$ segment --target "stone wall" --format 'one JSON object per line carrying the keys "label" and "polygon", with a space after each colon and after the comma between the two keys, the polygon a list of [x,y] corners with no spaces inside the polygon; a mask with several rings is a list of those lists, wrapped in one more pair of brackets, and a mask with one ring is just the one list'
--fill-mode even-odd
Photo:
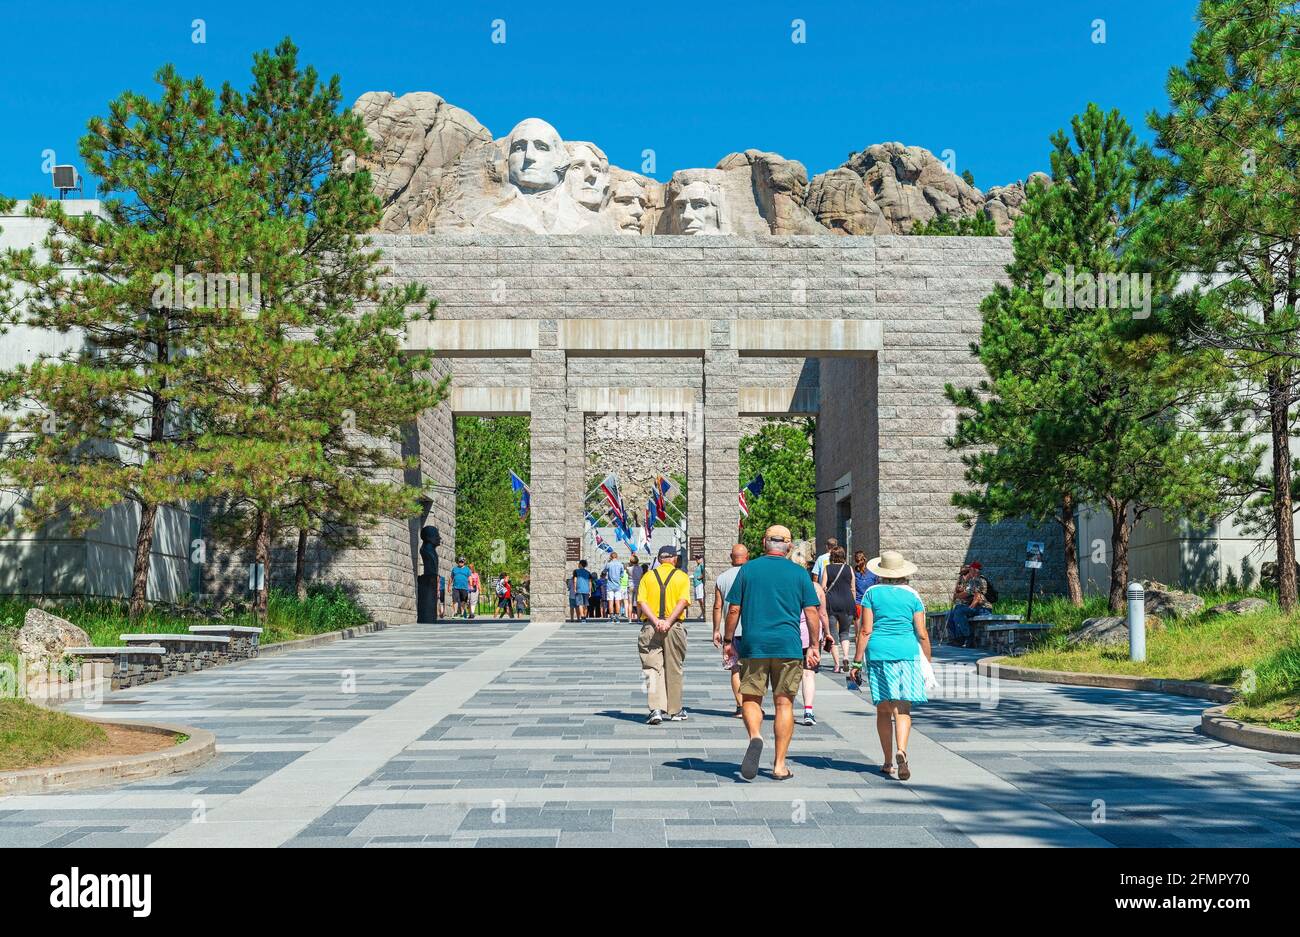
{"label": "stone wall", "polygon": [[[818,437],[819,485],[841,466],[853,474],[853,528],[870,543],[903,550],[922,566],[915,583],[932,598],[946,598],[954,571],[968,556],[979,556],[1005,592],[1023,579],[1023,525],[1011,523],[965,530],[957,521],[949,496],[963,484],[961,460],[943,445],[956,417],[942,396],[944,382],[978,380],[967,346],[980,330],[979,301],[1000,278],[1011,255],[1009,239],[809,236],[645,237],[438,235],[376,235],[395,280],[422,282],[439,301],[439,320],[537,321],[542,328],[528,357],[457,359],[452,364],[457,383],[528,378],[534,424],[533,481],[533,595],[536,602],[550,576],[562,577],[567,504],[573,503],[564,481],[587,465],[585,448],[562,389],[616,380],[591,357],[568,356],[557,344],[558,322],[577,319],[627,320],[629,329],[647,319],[707,321],[708,347],[692,357],[639,360],[636,380],[699,388],[704,427],[699,506],[692,505],[693,530],[706,529],[709,565],[722,563],[736,527],[738,388],[792,384],[808,370],[818,371],[825,424]],[[736,350],[736,326],[754,321],[865,320],[880,323],[884,342],[880,352],[844,346],[812,366],[792,356],[764,357],[760,342],[743,355]],[[819,538],[831,535],[832,518],[819,511]],[[1050,588],[1060,576],[1059,562],[1043,576]]]}

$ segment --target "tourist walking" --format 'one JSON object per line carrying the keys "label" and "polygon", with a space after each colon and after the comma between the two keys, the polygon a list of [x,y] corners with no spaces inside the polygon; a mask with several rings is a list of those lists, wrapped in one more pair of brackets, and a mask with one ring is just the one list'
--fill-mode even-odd
{"label": "tourist walking", "polygon": [[451,575],[454,607],[453,616],[468,618],[469,589],[471,570],[466,564],[465,556],[458,556]]}
{"label": "tourist walking", "polygon": [[638,606],[637,597],[641,579],[648,569],[647,564],[635,562],[635,558],[629,569],[629,606],[632,614],[638,622],[643,618]]}
{"label": "tourist walking", "polygon": [[578,620],[586,620],[592,587],[592,576],[587,567],[587,561],[584,559],[579,561],[578,566],[573,572],[571,579],[574,597],[577,604]]}
{"label": "tourist walking", "polygon": [[822,571],[830,560],[831,551],[839,544],[837,538],[828,538],[825,542],[825,548],[823,553],[817,556],[813,568],[813,573],[815,578],[819,578]]}
{"label": "tourist walking", "polygon": [[918,568],[896,551],[884,551],[880,556],[868,562],[868,567],[881,581],[866,590],[861,605],[862,613],[853,666],[855,677],[861,681],[865,651],[866,659],[866,679],[876,711],[877,728],[884,759],[881,773],[907,781],[912,776],[907,751],[912,723],[911,708],[913,704],[926,702],[926,673],[931,655],[923,601],[907,582]]}
{"label": "tourist walking", "polygon": [[622,590],[622,582],[625,571],[623,565],[615,554],[606,565],[604,571],[607,581],[607,598],[610,613],[615,619],[619,615],[625,596]]}
{"label": "tourist walking", "polygon": [[629,598],[630,574],[625,566],[619,584],[619,590],[621,594],[620,600],[623,610],[623,621],[630,621],[630,615],[628,611],[630,604]]}
{"label": "tourist walking", "polygon": [[705,572],[705,567],[702,557],[693,568],[691,574],[693,595],[699,606],[699,617],[702,622],[706,620],[704,604],[704,588],[703,583]]}
{"label": "tourist walking", "polygon": [[[726,601],[726,597],[740,569],[748,560],[748,549],[744,544],[736,543],[730,551],[730,566],[718,576],[715,582],[715,598],[713,606],[713,643],[716,648],[723,649],[722,626],[725,621],[729,607]],[[731,688],[736,704],[736,709],[732,716],[740,719],[743,715],[743,702],[740,690],[740,663],[733,647],[729,653],[724,650],[723,657],[723,669],[729,672]],[[739,643],[743,634],[739,625],[734,636],[734,641]]]}
{"label": "tourist walking", "polygon": [[[795,547],[790,558],[807,573],[813,583],[819,602],[819,612],[816,618],[818,629],[824,643],[818,645],[819,649],[824,649],[827,643],[834,649],[834,642],[830,637],[825,591],[811,571],[811,541]],[[815,712],[816,678],[820,668],[820,661],[812,665],[805,663],[801,681],[801,695],[804,711],[802,722],[804,726],[816,726]],[[806,613],[801,612],[800,621],[800,629],[805,655],[811,640],[809,624]]]}
{"label": "tourist walking", "polygon": [[687,647],[687,633],[683,619],[691,603],[688,575],[677,568],[678,556],[675,546],[662,546],[658,553],[659,564],[642,577],[637,596],[637,604],[646,621],[639,633],[638,647],[643,675],[646,683],[650,713],[647,724],[658,725],[665,721],[685,721],[688,715],[682,704],[682,676]]}
{"label": "tourist walking", "polygon": [[469,578],[469,594],[468,599],[469,617],[472,619],[477,616],[480,593],[480,580],[479,575],[472,564],[469,564],[470,573]]}
{"label": "tourist walking", "polygon": [[503,571],[499,576],[496,587],[497,601],[497,616],[502,617],[508,617],[513,619],[514,615],[511,588],[508,573]]}
{"label": "tourist walking", "polygon": [[847,671],[850,652],[850,641],[856,637],[857,601],[854,570],[847,564],[846,549],[838,545],[831,549],[830,560],[821,572],[819,583],[825,595],[834,662],[834,673],[838,674]]}
{"label": "tourist walking", "polygon": [[[726,596],[728,607],[723,644],[724,653],[733,652],[739,657],[743,718],[749,739],[739,772],[747,781],[755,778],[762,752],[762,701],[770,686],[775,704],[775,748],[772,778],[785,781],[793,776],[785,761],[793,731],[793,698],[799,690],[804,666],[816,666],[819,661],[820,602],[807,570],[789,561],[792,543],[790,531],[782,525],[772,525],[763,536],[763,554],[742,566]],[[806,614],[811,638],[806,652],[801,647],[800,612]],[[738,649],[734,638],[743,620],[742,641]]]}

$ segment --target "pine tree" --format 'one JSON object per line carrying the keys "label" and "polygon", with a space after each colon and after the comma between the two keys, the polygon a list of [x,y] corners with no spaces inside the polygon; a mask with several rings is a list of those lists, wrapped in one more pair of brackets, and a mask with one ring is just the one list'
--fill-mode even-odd
{"label": "pine tree", "polygon": [[1187,64],[1172,69],[1167,84],[1172,110],[1150,116],[1161,158],[1152,164],[1166,198],[1158,216],[1145,232],[1151,254],[1164,257],[1172,270],[1199,272],[1204,294],[1195,314],[1184,320],[1189,347],[1223,351],[1234,372],[1250,388],[1234,402],[1271,432],[1271,466],[1259,480],[1267,520],[1262,527],[1275,540],[1280,605],[1289,612],[1298,608],[1294,537],[1296,467],[1290,443],[1300,382],[1300,94],[1300,11],[1291,0],[1202,0],[1198,12],[1200,23]]}
{"label": "pine tree", "polygon": [[273,51],[255,55],[252,87],[243,95],[228,85],[222,91],[222,112],[229,120],[231,150],[250,173],[250,186],[265,206],[257,234],[246,239],[243,266],[260,278],[260,301],[256,315],[226,322],[208,336],[212,389],[203,409],[217,434],[232,442],[221,480],[227,497],[216,530],[243,530],[257,562],[268,572],[254,603],[257,615],[265,616],[273,535],[294,526],[299,531],[330,531],[335,543],[363,542],[362,530],[383,518],[405,519],[418,513],[419,489],[406,484],[401,473],[415,467],[400,456],[404,428],[446,397],[446,379],[436,384],[427,379],[430,355],[403,356],[401,340],[409,321],[434,312],[407,313],[426,304],[425,289],[415,285],[381,288],[385,270],[361,233],[377,226],[381,211],[367,172],[354,170],[355,158],[371,146],[358,117],[342,108],[339,78],[322,83],[314,69],[299,67],[296,47],[287,38]]}
{"label": "pine tree", "polygon": [[[1137,170],[1141,152],[1129,125],[1116,111],[1106,115],[1093,103],[1072,121],[1071,132],[1052,135],[1052,186],[1034,185],[1013,234],[1014,260],[1008,268],[1010,286],[999,285],[984,302],[981,341],[972,348],[991,377],[976,388],[948,389],[949,398],[962,409],[952,445],[993,447],[964,457],[973,491],[955,496],[957,506],[995,520],[1021,513],[1036,519],[1052,517],[1062,526],[1064,556],[1075,563],[1072,512],[1079,503],[1102,502],[1112,515],[1110,607],[1122,608],[1128,575],[1128,549],[1134,523],[1155,507],[1171,518],[1203,519],[1218,507],[1230,475],[1229,460],[1240,452],[1240,440],[1231,434],[1204,432],[1202,400],[1216,386],[1214,361],[1180,354],[1152,314],[1156,296],[1166,301],[1173,289],[1172,275],[1144,280],[1149,263],[1132,245],[1132,232],[1148,216],[1150,186]],[[1080,600],[1076,572],[1069,575],[1072,600]]]}
{"label": "pine tree", "polygon": [[130,91],[110,103],[108,116],[93,118],[79,153],[107,199],[101,215],[68,217],[60,203],[33,196],[28,214],[50,222],[42,256],[34,249],[6,252],[0,274],[23,287],[22,323],[69,336],[69,349],[15,369],[0,379],[4,407],[13,415],[3,421],[5,482],[25,493],[20,523],[34,530],[59,519],[74,536],[95,526],[107,510],[126,501],[138,512],[130,604],[133,618],[145,610],[155,521],[161,507],[203,497],[210,491],[211,467],[198,452],[205,428],[190,417],[196,391],[201,390],[202,334],[214,320],[209,293],[224,291],[224,274],[236,268],[242,234],[258,210],[246,169],[232,162],[227,142],[227,119],[219,112],[213,92],[200,79],[184,80],[166,66],[155,77],[162,90],[157,100]]}

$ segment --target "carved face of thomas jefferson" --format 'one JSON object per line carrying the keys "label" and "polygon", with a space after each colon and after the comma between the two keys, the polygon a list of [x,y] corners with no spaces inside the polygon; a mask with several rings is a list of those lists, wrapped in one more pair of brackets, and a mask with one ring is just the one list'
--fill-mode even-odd
{"label": "carved face of thomas jefferson", "polygon": [[678,194],[674,206],[678,214],[678,231],[684,235],[721,234],[721,200],[719,191],[713,186],[701,181],[688,183]]}
{"label": "carved face of thomas jefferson", "polygon": [[538,118],[527,118],[513,128],[506,140],[507,159],[510,182],[527,195],[553,189],[563,181],[570,160],[558,131],[547,122]]}
{"label": "carved face of thomas jefferson", "polygon": [[589,211],[598,211],[602,206],[609,188],[609,165],[604,153],[590,143],[573,144],[571,159],[566,177],[566,185],[576,201]]}

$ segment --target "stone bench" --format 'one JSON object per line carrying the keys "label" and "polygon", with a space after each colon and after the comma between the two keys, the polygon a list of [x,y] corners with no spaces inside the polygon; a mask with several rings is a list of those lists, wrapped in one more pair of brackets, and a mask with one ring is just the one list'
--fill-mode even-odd
{"label": "stone bench", "polygon": [[134,642],[129,646],[103,646],[71,647],[64,650],[65,656],[76,659],[80,665],[91,664],[104,664],[111,672],[111,686],[113,690],[130,688],[159,680],[167,675],[166,664],[167,650],[157,643]]}
{"label": "stone bench", "polygon": [[230,660],[239,660],[257,657],[261,635],[264,631],[261,627],[233,625],[192,625],[188,629],[191,634],[198,636],[226,637],[229,641],[227,653]]}
{"label": "stone bench", "polygon": [[1014,654],[1030,645],[1033,640],[1050,630],[1054,626],[1049,623],[1026,623],[1018,616],[992,616],[985,618],[978,617],[970,619],[978,646],[988,648],[996,653]]}
{"label": "stone bench", "polygon": [[230,638],[226,635],[176,634],[146,633],[142,634],[122,634],[118,637],[128,646],[160,645],[166,652],[163,662],[164,674],[169,675],[197,671],[229,661]]}

